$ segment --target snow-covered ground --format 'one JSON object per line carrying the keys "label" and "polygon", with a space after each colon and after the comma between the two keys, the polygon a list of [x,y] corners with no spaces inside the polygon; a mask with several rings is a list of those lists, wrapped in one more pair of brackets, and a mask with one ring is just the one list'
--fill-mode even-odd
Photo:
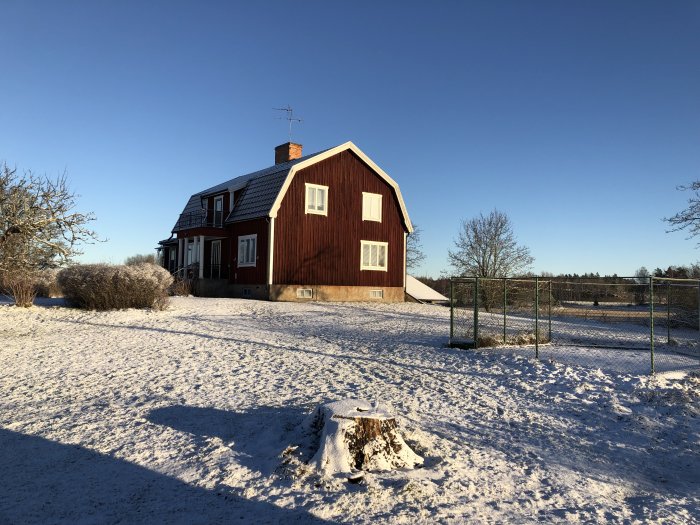
{"label": "snow-covered ground", "polygon": [[[523,523],[541,521],[575,523],[700,523],[700,374],[693,372],[680,377],[620,375],[606,370],[500,353],[445,348],[450,312],[444,307],[410,304],[301,304],[190,298],[174,298],[171,308],[163,312],[133,310],[101,313],[46,306],[23,309],[0,306],[0,523],[209,523],[254,522]],[[302,441],[301,423],[318,404],[352,397],[377,400],[397,414],[405,439],[425,461],[423,469],[369,473],[361,484],[321,477],[284,453]]]}
{"label": "snow-covered ground", "polygon": [[[642,375],[651,373],[650,327],[642,322],[611,322],[600,319],[587,319],[583,317],[563,316],[553,316],[551,324],[552,343],[539,345],[539,354],[541,358],[568,364],[598,367],[608,371]],[[700,344],[698,330],[674,328],[669,334],[664,326],[658,326],[655,332],[654,371],[663,372],[691,371],[700,368]],[[503,338],[503,318],[501,314],[492,314],[481,312],[479,316],[479,335],[487,335],[499,343]],[[507,337],[513,338],[519,334],[535,334],[535,320],[532,315],[511,315],[507,318]],[[472,328],[473,310],[461,309],[456,317],[455,342],[473,342]],[[534,344],[521,347],[495,347],[492,351],[531,356],[535,356],[535,348]],[[544,338],[548,336],[550,326],[546,319],[540,321],[539,332]],[[460,337],[465,329],[469,332],[466,337]]]}

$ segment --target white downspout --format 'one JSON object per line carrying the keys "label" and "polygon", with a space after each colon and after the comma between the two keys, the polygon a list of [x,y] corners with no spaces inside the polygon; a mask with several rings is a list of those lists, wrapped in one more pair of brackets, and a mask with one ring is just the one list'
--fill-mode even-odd
{"label": "white downspout", "polygon": [[404,270],[403,274],[404,274],[403,284],[404,292],[406,291],[406,286],[407,264],[407,241],[408,233],[404,231],[404,250],[403,248],[404,256],[404,265],[403,263]]}

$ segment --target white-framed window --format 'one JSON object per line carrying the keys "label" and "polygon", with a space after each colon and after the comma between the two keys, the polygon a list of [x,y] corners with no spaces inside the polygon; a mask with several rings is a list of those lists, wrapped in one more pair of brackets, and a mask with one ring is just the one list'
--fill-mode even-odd
{"label": "white-framed window", "polygon": [[362,219],[368,221],[373,221],[382,222],[382,195],[378,194],[363,192],[362,194],[363,198],[362,211]]}
{"label": "white-framed window", "polygon": [[372,270],[387,271],[388,265],[388,242],[383,242],[369,241],[361,240],[361,270]]}
{"label": "white-framed window", "polygon": [[238,236],[238,256],[237,267],[252,267],[256,266],[256,256],[257,234],[252,235]]}
{"label": "white-framed window", "polygon": [[296,292],[297,298],[306,299],[312,299],[313,295],[313,292],[311,288],[297,288]]}
{"label": "white-framed window", "polygon": [[375,299],[381,299],[384,297],[383,290],[381,289],[376,289],[374,290],[370,290],[369,292],[370,298]]}
{"label": "white-framed window", "polygon": [[223,222],[223,196],[218,196],[214,198],[213,225],[218,227],[222,226]]}
{"label": "white-framed window", "polygon": [[310,214],[328,215],[328,187],[314,184],[306,183],[305,186],[306,190],[305,205],[305,213]]}
{"label": "white-framed window", "polygon": [[215,240],[211,242],[211,279],[219,279],[221,276],[221,240]]}
{"label": "white-framed window", "polygon": [[185,265],[188,266],[194,264],[194,249],[193,251],[194,243],[192,242],[187,242]]}

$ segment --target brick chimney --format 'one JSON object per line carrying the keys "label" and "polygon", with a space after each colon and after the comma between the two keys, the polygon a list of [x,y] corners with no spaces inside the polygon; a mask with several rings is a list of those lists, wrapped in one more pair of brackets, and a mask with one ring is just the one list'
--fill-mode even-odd
{"label": "brick chimney", "polygon": [[290,142],[280,145],[275,148],[275,164],[279,164],[302,157],[302,145]]}

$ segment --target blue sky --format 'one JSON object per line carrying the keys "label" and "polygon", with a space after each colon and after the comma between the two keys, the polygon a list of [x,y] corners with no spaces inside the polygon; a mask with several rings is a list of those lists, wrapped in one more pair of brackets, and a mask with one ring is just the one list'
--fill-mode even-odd
{"label": "blue sky", "polygon": [[130,255],[150,252],[169,232],[191,193],[274,163],[273,147],[286,141],[288,128],[272,108],[291,105],[302,120],[292,135],[308,154],[351,140],[399,183],[412,220],[422,228],[427,261],[416,273],[436,276],[447,267],[447,255],[462,221],[497,208],[510,216],[518,240],[532,250],[535,272],[630,274],[642,265],[652,268],[698,261],[699,252],[683,233],[668,234],[661,219],[683,208],[689,196],[675,188],[700,177],[700,2],[630,2],[342,2],[47,1],[3,0],[0,4],[0,67],[0,162],[52,176],[66,171],[81,208],[96,213],[94,227],[108,242],[86,246],[81,261],[118,263]]}

